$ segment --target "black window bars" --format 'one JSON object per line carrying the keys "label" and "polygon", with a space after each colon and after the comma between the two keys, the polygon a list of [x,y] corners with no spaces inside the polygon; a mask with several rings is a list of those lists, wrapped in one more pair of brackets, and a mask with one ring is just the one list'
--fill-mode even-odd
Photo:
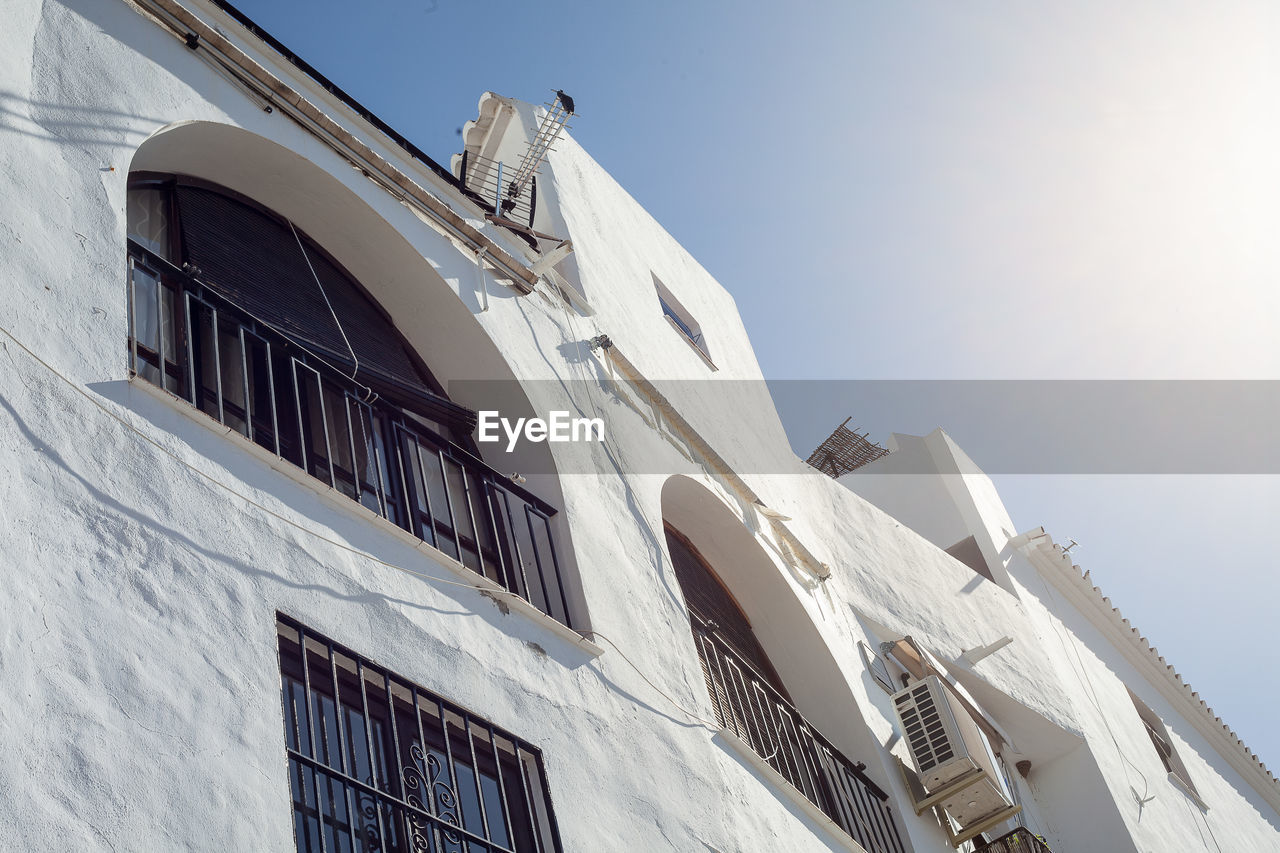
{"label": "black window bars", "polygon": [[852,838],[872,853],[904,853],[903,844],[888,802],[889,796],[864,774],[865,764],[852,762],[806,721],[790,702],[715,632],[715,625],[691,613],[694,638],[718,722],[745,743]]}
{"label": "black window bars", "polygon": [[994,840],[979,845],[976,849],[980,853],[1053,853],[1043,839],[1035,835],[1028,830],[1020,827]]}
{"label": "black window bars", "polygon": [[315,633],[290,617],[276,614],[286,748],[298,853],[561,853],[562,849],[539,750],[467,711]]}
{"label": "black window bars", "polygon": [[378,397],[310,351],[218,296],[197,279],[131,240],[129,244],[129,365],[136,375],[180,397],[218,421],[394,523],[566,625],[572,625],[551,518],[558,511],[437,432],[438,424]]}

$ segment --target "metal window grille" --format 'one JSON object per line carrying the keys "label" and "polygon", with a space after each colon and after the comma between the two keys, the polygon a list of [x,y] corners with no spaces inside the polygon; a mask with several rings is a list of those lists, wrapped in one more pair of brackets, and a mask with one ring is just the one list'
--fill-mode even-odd
{"label": "metal window grille", "polygon": [[206,414],[405,529],[564,624],[572,626],[552,520],[557,510],[433,430],[431,422],[381,399],[285,335],[250,316],[159,256],[129,241],[130,367],[136,375],[177,395]]}
{"label": "metal window grille", "polygon": [[904,847],[890,807],[888,795],[864,774],[866,764],[852,762],[819,733],[770,682],[718,635],[711,624],[691,613],[694,637],[718,722],[747,744],[837,825],[871,853],[904,853]]}
{"label": "metal window grille", "polygon": [[298,853],[562,853],[540,752],[515,736],[316,633],[291,618],[278,614],[277,625],[285,734],[296,843]]}

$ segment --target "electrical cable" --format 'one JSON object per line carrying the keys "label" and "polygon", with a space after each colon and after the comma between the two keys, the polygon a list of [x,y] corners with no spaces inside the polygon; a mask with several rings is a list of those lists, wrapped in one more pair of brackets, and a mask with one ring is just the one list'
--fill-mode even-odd
{"label": "electrical cable", "polygon": [[[1139,800],[1145,801],[1149,792],[1150,783],[1145,773],[1129,759],[1122,749],[1116,736],[1110,725],[1107,714],[1103,710],[1099,701],[1093,684],[1084,665],[1078,649],[1073,642],[1070,647],[1080,668],[1068,658],[1069,664],[1088,690],[1086,697],[1098,712],[1120,758],[1140,775],[1144,783],[1143,793],[1139,796]],[[1051,613],[1049,623],[1066,654],[1068,644],[1057,627]],[[1050,589],[1043,575],[1037,571],[1046,594],[1046,598],[1059,599]],[[1127,769],[1125,782],[1129,782]]]}
{"label": "electrical cable", "polygon": [[[608,643],[647,684],[676,708],[714,733],[724,732],[728,728],[716,722],[709,721],[684,707],[676,700],[651,681],[637,665],[627,657],[620,647],[605,635],[593,631],[591,637],[601,639]],[[857,811],[852,813],[869,839],[875,837],[875,831]],[[780,736],[772,752],[766,756],[757,752],[758,756],[767,763],[771,762],[778,754],[782,744]],[[786,779],[785,775],[775,770]],[[787,780],[789,784],[794,784]]]}
{"label": "electrical cable", "polygon": [[1207,815],[1205,812],[1197,808],[1196,811],[1200,811],[1200,817],[1209,833],[1211,839],[1214,843],[1215,848],[1217,849],[1218,853],[1222,853],[1222,849],[1216,839],[1216,837],[1208,820]]}
{"label": "electrical cable", "polygon": [[[1192,823],[1196,826],[1198,834],[1205,849],[1210,850],[1209,844],[1205,837],[1204,831],[1199,828],[1202,821],[1206,830],[1208,830],[1210,838],[1217,849],[1218,853],[1222,853],[1221,848],[1203,811],[1197,806],[1190,802],[1190,798],[1186,798],[1185,807],[1192,816]],[[1196,819],[1198,813],[1200,820]]]}
{"label": "electrical cable", "polygon": [[[424,580],[445,585],[477,591],[487,595],[507,595],[520,598],[514,591],[478,585],[432,575],[392,563],[360,549],[325,535],[270,508],[182,458],[178,453],[166,447],[105,405],[74,381],[47,362],[6,328],[0,325],[0,332],[33,359],[97,409],[163,454],[206,481],[287,526],[340,550],[392,570]],[[611,638],[592,630],[591,637],[605,641],[645,683],[675,708],[713,733],[717,733],[725,728],[718,723],[713,722],[690,710],[656,684]],[[865,832],[871,832],[871,828],[860,815],[855,815]],[[767,762],[777,755],[778,750],[776,746],[774,752],[763,760]]]}
{"label": "electrical cable", "polygon": [[292,221],[288,222],[301,252],[328,308],[348,349],[353,361],[353,370],[349,377],[354,381],[359,369],[358,358],[346,334],[342,324],[315,270],[295,228]]}
{"label": "electrical cable", "polygon": [[[583,354],[578,325],[571,311],[568,299],[561,294],[560,303],[565,316],[566,329],[573,340],[576,360],[575,367],[585,389],[594,415],[603,423],[603,419],[593,391],[593,385],[596,384],[587,373],[586,365],[587,361]],[[602,433],[602,444],[604,438]]]}
{"label": "electrical cable", "polygon": [[[24,352],[104,414],[180,465],[214,486],[236,497],[251,507],[296,530],[333,547],[386,568],[430,582],[477,591],[487,595],[506,595],[516,598],[521,597],[512,590],[483,586],[433,575],[390,562],[370,553],[325,535],[263,504],[182,458],[178,453],[166,447],[105,405],[71,379],[52,366],[5,327],[0,326],[0,332]],[[609,638],[594,631],[590,634],[607,642],[641,679],[682,713],[714,731],[718,731],[722,728],[686,708],[659,687]]]}
{"label": "electrical cable", "polygon": [[723,727],[717,722],[713,722],[686,708],[655,684],[622,650],[619,645],[605,635],[593,630],[591,633],[592,639],[602,639],[620,655],[627,663],[651,688],[665,699],[674,707],[691,719],[696,721],[713,732],[719,732]]}
{"label": "electrical cable", "polygon": [[217,73],[261,106],[264,112],[270,113],[274,111],[274,107],[271,97],[247,79],[236,69],[230,64],[223,60],[220,55],[209,50],[207,46],[202,42],[197,41],[193,50]]}
{"label": "electrical cable", "polygon": [[0,327],[0,331],[20,348],[106,415],[135,434],[145,442],[198,476],[279,521],[327,544],[356,556],[364,558],[388,568],[423,579],[491,594],[506,594],[519,597],[516,592],[466,583],[428,574],[391,563],[365,551],[324,535],[264,505],[192,464],[96,400],[73,381],[58,371],[18,339],[7,329]]}
{"label": "electrical cable", "polygon": [[[292,344],[305,352],[309,358],[327,367],[335,373],[347,376],[344,370],[322,356],[306,342],[298,338],[287,330],[274,324],[241,305],[236,305],[234,310],[245,315],[267,329],[282,337]],[[352,377],[348,377],[363,391],[364,402],[371,404],[379,399],[380,395],[369,386],[362,383]],[[210,287],[197,276],[189,276],[193,279],[204,287]]]}

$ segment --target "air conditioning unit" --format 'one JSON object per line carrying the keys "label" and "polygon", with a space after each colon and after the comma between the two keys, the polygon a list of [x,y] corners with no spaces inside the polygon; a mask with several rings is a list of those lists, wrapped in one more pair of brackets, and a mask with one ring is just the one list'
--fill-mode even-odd
{"label": "air conditioning unit", "polygon": [[978,726],[966,710],[936,676],[929,676],[894,694],[892,700],[907,745],[925,791],[931,795],[944,794],[938,803],[960,827],[972,826],[1010,808],[1011,804],[1004,794],[993,759]]}

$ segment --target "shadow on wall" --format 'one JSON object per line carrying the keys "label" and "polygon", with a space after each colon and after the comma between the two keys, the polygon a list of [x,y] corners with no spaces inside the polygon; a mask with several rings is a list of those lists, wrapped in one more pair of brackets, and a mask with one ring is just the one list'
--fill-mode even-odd
{"label": "shadow on wall", "polygon": [[0,134],[14,133],[42,140],[53,140],[81,146],[113,146],[124,148],[129,146],[126,135],[138,132],[139,126],[153,126],[163,122],[160,118],[107,109],[26,99],[10,91],[0,90]]}
{"label": "shadow on wall", "polygon": [[[137,507],[124,502],[81,473],[31,428],[10,401],[0,396],[0,404],[27,443],[68,477],[99,512],[115,517],[117,523],[97,525],[97,530],[117,539],[115,550],[134,553],[145,538],[175,544],[204,560],[219,563],[256,582],[319,594],[335,600],[380,607],[385,613],[389,604],[446,617],[481,618],[503,633],[539,643],[548,654],[570,669],[587,661],[582,652],[568,642],[548,644],[549,635],[532,627],[521,631],[520,618],[504,616],[502,606],[483,591],[454,585],[449,594],[460,606],[453,610],[417,599],[398,597],[364,588],[352,579],[348,590],[262,567],[235,554],[236,547],[212,548],[162,517],[158,511],[164,502],[149,503],[142,494]],[[211,469],[223,468],[247,492],[288,493],[290,508],[315,525],[296,524],[295,529],[325,531],[328,537],[394,565],[423,564],[406,572],[439,576],[451,585],[462,583],[416,550],[396,542],[367,523],[327,504],[323,499],[248,454],[214,431],[196,429],[187,417],[123,380],[92,384],[91,390],[121,405],[164,434],[183,436],[190,451],[209,460]],[[246,548],[255,534],[279,539],[278,522],[245,502],[211,474],[205,484],[222,498],[232,497],[242,511],[215,516],[206,531],[210,540],[224,540]],[[318,555],[343,550],[322,542],[322,549],[294,548],[290,564],[310,563],[308,574],[334,573],[336,567]],[[256,608],[281,599],[275,594],[245,596],[226,589],[227,598]],[[144,599],[155,597],[148,590],[154,583],[144,566],[129,579]],[[150,461],[142,439],[112,445],[120,452],[133,452],[139,462]],[[364,562],[370,568],[387,568],[351,553],[343,561]],[[202,478],[193,471],[188,473],[191,490],[196,490]],[[178,507],[173,513],[191,513],[191,508]],[[306,532],[304,538],[323,542]],[[257,524],[263,532],[252,534]]]}
{"label": "shadow on wall", "polygon": [[[350,591],[269,570],[233,554],[231,550],[209,547],[163,519],[118,499],[86,477],[32,429],[9,400],[0,394],[0,407],[32,450],[49,460],[68,482],[67,496],[73,493],[72,481],[98,512],[116,521],[95,525],[99,532],[111,531],[115,546],[100,538],[98,543],[121,555],[137,552],[146,539],[177,545],[201,559],[228,567],[252,582],[319,594],[336,601],[378,607],[390,617],[389,604],[445,617],[481,618],[496,630],[525,640],[526,645],[571,670],[591,661],[579,648],[542,632],[519,631],[520,618],[506,618],[507,607],[484,591],[453,587],[460,608],[450,609],[366,589],[353,582]],[[91,390],[123,406],[166,435],[183,426],[191,450],[230,472],[249,490],[259,489],[277,494],[287,478],[239,450],[213,430],[194,430],[186,417],[124,380],[91,384]],[[387,540],[385,536],[358,520],[325,505],[321,499],[310,495],[310,500],[290,502],[304,516],[358,550],[407,564],[422,558],[415,550]],[[157,595],[155,584],[166,579],[157,570],[161,567],[143,562],[134,571],[113,576],[127,581],[152,608],[167,595]],[[617,695],[682,728],[704,728],[704,723],[675,716],[628,690],[597,668],[601,682]],[[227,603],[255,609],[246,619],[259,618],[258,609],[285,604],[278,595],[246,595],[224,587],[222,596]],[[246,538],[242,520],[233,514],[219,515],[216,524],[229,527],[227,541],[243,543]],[[297,549],[294,556],[312,564],[319,572],[335,570],[308,550]],[[211,475],[207,485],[226,496],[230,491]],[[446,571],[427,562],[424,571]],[[210,538],[221,538],[216,530],[209,530]],[[145,461],[145,452],[130,457]],[[264,526],[276,523],[259,516]],[[167,576],[176,583],[178,570]],[[202,479],[192,471],[192,484]],[[192,584],[192,593],[198,595],[198,584]],[[306,495],[306,489],[296,489],[297,495]],[[112,445],[125,450],[124,443]]]}
{"label": "shadow on wall", "polygon": [[[181,67],[190,51],[178,39],[171,37],[140,14],[100,0],[63,0],[43,4],[32,40],[33,70],[30,93],[0,92],[0,133],[14,132],[35,138],[57,140],[88,148],[96,146],[129,149],[167,119],[149,113],[101,105],[108,103],[126,103],[137,99],[140,79],[172,80],[170,73],[157,73],[154,66]],[[198,63],[204,77],[230,87],[208,67]]]}

